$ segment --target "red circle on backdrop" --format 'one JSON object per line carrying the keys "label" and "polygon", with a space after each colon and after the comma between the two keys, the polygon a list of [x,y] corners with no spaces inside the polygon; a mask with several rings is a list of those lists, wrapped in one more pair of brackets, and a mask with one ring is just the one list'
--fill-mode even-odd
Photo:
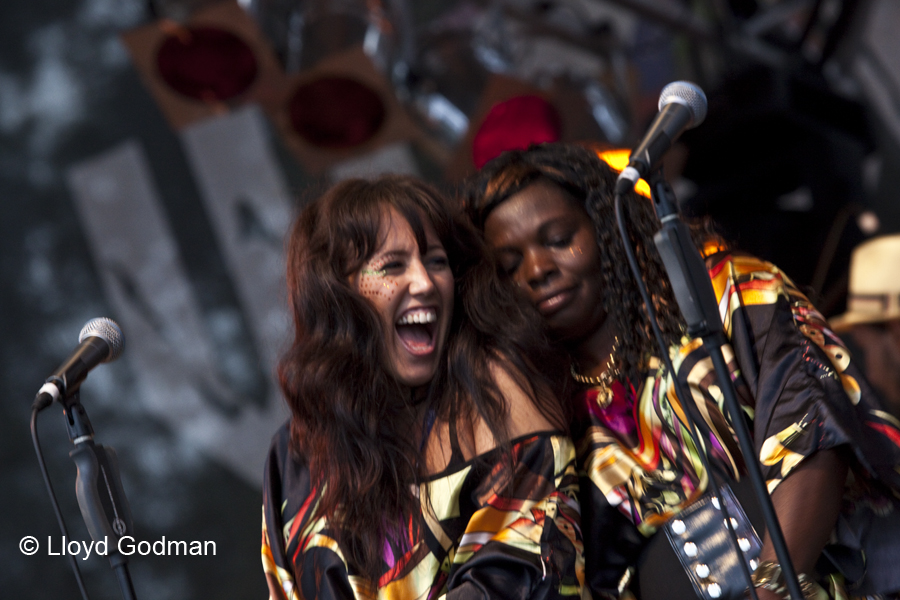
{"label": "red circle on backdrop", "polygon": [[330,149],[343,149],[355,147],[366,142],[376,134],[386,120],[386,108],[379,94],[367,85],[353,79],[337,76],[326,76],[300,85],[293,94],[288,105],[291,124],[294,130],[309,143],[318,147]]}
{"label": "red circle on backdrop", "polygon": [[526,95],[512,98],[494,105],[490,110],[473,138],[472,147],[473,162],[478,170],[506,150],[519,149],[526,149],[530,144],[559,141],[561,134],[561,119],[556,109],[545,99],[535,95]]}
{"label": "red circle on backdrop", "polygon": [[174,90],[188,97],[210,103],[224,101],[235,97],[248,90],[258,75],[258,63],[250,47],[234,33],[212,27],[186,27],[173,34],[168,35],[157,52],[157,68],[162,79]]}

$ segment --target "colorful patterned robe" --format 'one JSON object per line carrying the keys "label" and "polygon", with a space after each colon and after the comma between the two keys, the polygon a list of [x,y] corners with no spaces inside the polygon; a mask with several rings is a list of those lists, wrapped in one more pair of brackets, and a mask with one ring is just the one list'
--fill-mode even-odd
{"label": "colorful patterned robe", "polygon": [[[743,411],[752,433],[762,472],[771,493],[804,458],[817,451],[847,445],[855,457],[837,532],[842,543],[867,553],[869,575],[854,594],[900,589],[900,503],[900,422],[882,408],[841,342],[828,328],[824,319],[784,273],[771,264],[746,255],[722,251],[706,260],[730,345],[723,348]],[[676,398],[672,376],[656,357],[648,361],[648,376],[639,387],[613,383],[614,400],[604,409],[598,399],[598,389],[587,390],[576,398],[576,417],[572,433],[577,445],[579,467],[587,479],[581,483],[587,583],[597,597],[615,596],[618,583],[627,567],[634,565],[649,536],[706,490],[709,476],[698,457],[696,445],[686,431],[684,411],[691,411],[716,470],[737,480],[746,469],[710,358],[699,339],[685,339],[682,345],[669,351],[676,374],[692,395],[687,407]]]}
{"label": "colorful patterned robe", "polygon": [[[512,441],[513,468],[511,480],[500,450],[494,450],[469,461],[453,460],[446,470],[421,482],[420,539],[409,540],[407,552],[386,544],[383,576],[375,583],[350,572],[335,537],[332,523],[312,518],[318,497],[306,467],[292,457],[288,449],[289,432],[285,425],[274,438],[267,465],[264,489],[262,559],[272,600],[325,599],[424,599],[449,598],[579,599],[582,591],[583,563],[575,453],[571,438],[547,433],[534,434]],[[508,479],[508,487],[497,482]]]}

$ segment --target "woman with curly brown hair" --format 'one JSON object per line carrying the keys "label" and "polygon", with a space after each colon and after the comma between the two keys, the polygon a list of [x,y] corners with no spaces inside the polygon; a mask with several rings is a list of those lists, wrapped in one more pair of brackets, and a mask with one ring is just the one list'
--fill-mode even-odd
{"label": "woman with curly brown hair", "polygon": [[[659,564],[646,561],[657,531],[665,529],[686,573],[684,593],[720,598],[730,585],[704,561],[703,546],[709,541],[684,526],[707,493],[711,476],[724,483],[740,479],[746,467],[708,354],[699,339],[690,339],[652,237],[660,227],[651,202],[631,191],[622,203],[629,235],[675,371],[666,370],[616,226],[613,198],[617,175],[596,153],[575,145],[546,144],[506,153],[487,164],[471,185],[466,198],[469,216],[495,250],[512,284],[538,309],[549,332],[569,355],[576,392],[569,398],[575,417],[570,428],[579,453],[587,586],[597,597],[624,597],[640,590],[626,582],[639,564],[640,582],[654,584],[667,598],[680,597],[675,579],[660,575]],[[757,456],[804,592],[809,598],[853,584],[853,594],[900,592],[900,574],[891,565],[898,555],[900,424],[881,409],[841,343],[809,301],[776,266],[714,244],[705,249],[705,258],[730,344],[725,353],[742,407],[752,429]],[[757,559],[748,562],[760,600],[787,596],[774,549],[767,536]],[[828,542],[840,542],[825,553],[844,569],[841,577],[820,558]],[[738,540],[741,551],[754,549],[749,535]],[[867,559],[867,570],[858,570],[851,559]],[[690,397],[676,396],[676,380]],[[694,436],[688,416],[697,424],[699,436]]]}
{"label": "woman with curly brown hair", "polygon": [[[551,380],[536,365],[551,367],[555,360],[530,316],[528,306],[496,284],[496,268],[484,260],[478,235],[451,211],[449,201],[418,179],[388,175],[372,181],[352,180],[339,183],[301,211],[288,240],[287,279],[295,336],[278,369],[292,418],[274,437],[266,471],[262,557],[272,598],[438,598],[559,598],[580,596],[583,575],[573,450]],[[495,299],[488,307],[477,302],[488,295]]]}

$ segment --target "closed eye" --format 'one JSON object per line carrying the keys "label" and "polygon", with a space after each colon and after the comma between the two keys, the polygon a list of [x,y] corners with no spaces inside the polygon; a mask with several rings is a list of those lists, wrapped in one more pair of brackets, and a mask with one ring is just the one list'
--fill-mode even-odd
{"label": "closed eye", "polygon": [[521,258],[517,258],[510,257],[510,258],[501,260],[500,265],[506,274],[510,276],[514,274],[518,269],[521,262]]}
{"label": "closed eye", "polygon": [[553,248],[565,248],[571,245],[574,237],[571,233],[569,235],[553,237],[553,238],[547,240],[546,245]]}
{"label": "closed eye", "polygon": [[443,268],[449,266],[449,261],[446,256],[435,256],[428,259],[428,265],[432,267]]}
{"label": "closed eye", "polygon": [[397,260],[393,260],[395,261],[390,261],[386,263],[382,266],[382,270],[389,272],[396,272],[404,267],[404,262]]}

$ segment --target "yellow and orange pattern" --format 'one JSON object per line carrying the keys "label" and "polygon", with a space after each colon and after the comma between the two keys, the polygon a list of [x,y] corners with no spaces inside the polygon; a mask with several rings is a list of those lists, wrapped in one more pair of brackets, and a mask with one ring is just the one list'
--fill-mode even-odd
{"label": "yellow and orange pattern", "polygon": [[[853,471],[844,492],[841,520],[832,540],[867,558],[865,578],[855,582],[857,595],[871,597],[883,590],[900,590],[900,578],[896,569],[896,542],[900,535],[900,421],[884,410],[843,344],[803,293],[776,266],[747,255],[722,251],[706,258],[729,346],[722,348],[745,420],[752,430],[757,460],[771,493],[806,458],[823,449],[846,447]],[[575,398],[576,417],[571,431],[577,446],[579,467],[589,483],[582,483],[583,523],[587,579],[593,597],[625,599],[628,592],[619,582],[627,566],[635,563],[648,536],[705,492],[710,477],[699,457],[703,449],[717,473],[737,480],[746,469],[712,362],[700,340],[684,338],[679,346],[670,348],[674,374],[657,357],[647,357],[647,377],[636,385],[615,381],[612,402],[604,402],[596,389],[587,389]],[[832,598],[849,598],[842,575],[832,574],[819,582]],[[675,393],[675,377],[689,390],[689,398],[680,400]],[[696,439],[685,423],[689,412],[700,431]],[[633,527],[644,536],[628,533]]]}
{"label": "yellow and orange pattern", "polygon": [[262,558],[272,600],[296,600],[307,598],[393,599],[397,600],[434,599],[478,590],[501,597],[580,598],[584,576],[574,447],[568,437],[539,433],[513,442],[513,465],[510,469],[501,452],[493,451],[471,461],[450,466],[446,471],[421,483],[418,493],[422,500],[419,527],[410,526],[402,543],[385,543],[383,574],[376,583],[357,576],[347,564],[333,527],[323,519],[313,519],[318,494],[309,485],[308,472],[288,456],[286,435],[276,436],[267,472],[263,521]]}
{"label": "yellow and orange pattern", "polygon": [[[860,376],[842,342],[828,329],[826,321],[789,278],[774,265],[744,254],[721,252],[706,259],[727,337],[732,343],[724,351],[745,417],[752,425],[758,456],[770,493],[806,457],[819,450],[847,443],[857,452],[859,478],[877,477],[894,489],[900,489],[897,470],[890,466],[900,455],[900,423],[881,410],[869,391],[864,395]],[[604,404],[594,388],[581,393],[575,404],[579,413],[573,435],[578,445],[579,465],[610,506],[616,507],[647,536],[706,491],[709,476],[700,459],[697,443],[701,444],[717,468],[739,480],[745,466],[711,361],[700,340],[684,338],[681,346],[669,350],[675,372],[670,374],[656,357],[649,357],[647,378],[638,386],[614,383],[612,403]],[[676,395],[673,376],[681,379],[691,394],[685,407]],[[690,433],[684,412],[690,411],[701,432],[699,442]]]}

